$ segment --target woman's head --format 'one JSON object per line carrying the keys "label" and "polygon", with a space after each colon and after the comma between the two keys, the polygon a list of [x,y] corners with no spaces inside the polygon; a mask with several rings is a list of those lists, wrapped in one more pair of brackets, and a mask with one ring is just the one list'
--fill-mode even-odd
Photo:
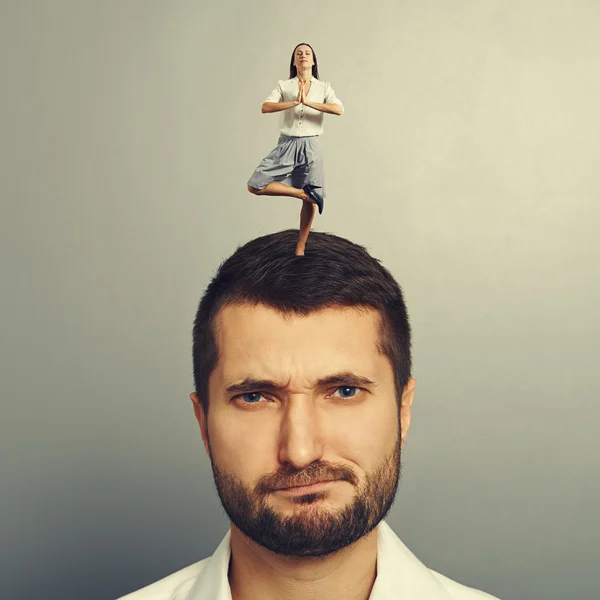
{"label": "woman's head", "polygon": [[290,79],[296,77],[298,72],[298,68],[303,69],[307,67],[312,67],[312,74],[315,78],[319,78],[317,58],[311,46],[305,43],[301,43],[295,47],[290,60]]}

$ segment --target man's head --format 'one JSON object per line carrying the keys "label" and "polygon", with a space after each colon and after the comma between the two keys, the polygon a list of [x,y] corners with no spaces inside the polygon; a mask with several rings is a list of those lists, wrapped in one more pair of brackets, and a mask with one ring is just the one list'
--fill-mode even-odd
{"label": "man's head", "polygon": [[294,256],[298,231],[288,230],[255,239],[238,249],[221,267],[205,292],[195,319],[193,338],[195,393],[191,395],[221,501],[233,524],[249,538],[276,553],[300,556],[323,556],[339,550],[366,535],[383,519],[394,499],[400,472],[400,453],[409,424],[415,382],[411,378],[410,329],[401,290],[389,272],[359,246],[335,235],[312,232],[305,257]]}

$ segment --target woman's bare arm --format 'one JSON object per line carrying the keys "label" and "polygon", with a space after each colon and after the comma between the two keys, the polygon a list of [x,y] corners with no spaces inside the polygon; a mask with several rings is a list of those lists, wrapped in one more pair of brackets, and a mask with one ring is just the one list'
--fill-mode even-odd
{"label": "woman's bare arm", "polygon": [[316,103],[305,99],[304,105],[319,111],[321,112],[338,115],[342,115],[342,108],[337,104]]}
{"label": "woman's bare arm", "polygon": [[263,113],[270,113],[277,112],[291,108],[301,103],[298,101],[290,101],[286,102],[265,102],[262,104],[261,111]]}

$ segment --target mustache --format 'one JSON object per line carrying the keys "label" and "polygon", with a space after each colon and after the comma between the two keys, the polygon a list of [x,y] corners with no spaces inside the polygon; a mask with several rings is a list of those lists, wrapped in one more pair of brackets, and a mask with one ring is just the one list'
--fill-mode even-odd
{"label": "mustache", "polygon": [[319,461],[301,469],[296,469],[292,467],[285,467],[271,474],[266,475],[261,478],[256,486],[255,490],[260,494],[267,494],[279,489],[310,485],[316,483],[324,481],[340,480],[348,482],[355,486],[359,483],[358,477],[351,468],[344,465],[332,463],[325,461]]}

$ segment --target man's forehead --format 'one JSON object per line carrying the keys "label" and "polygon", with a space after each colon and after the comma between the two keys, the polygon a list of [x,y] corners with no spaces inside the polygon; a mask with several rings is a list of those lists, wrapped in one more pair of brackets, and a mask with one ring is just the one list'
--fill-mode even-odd
{"label": "man's forehead", "polygon": [[320,378],[327,372],[359,372],[367,376],[373,376],[382,357],[379,351],[379,314],[373,309],[359,310],[354,307],[330,307],[311,312],[307,315],[288,314],[284,315],[275,309],[261,305],[232,305],[223,309],[216,320],[215,325],[219,359],[217,369],[225,379],[235,379],[240,376],[253,375],[271,378],[287,378],[293,373],[311,378]]}
{"label": "man's forehead", "polygon": [[[291,311],[285,312],[263,304],[235,303],[223,307],[216,316],[214,323],[216,332],[220,338],[231,336],[237,337],[241,333],[256,336],[274,333],[281,335],[287,330],[293,333],[326,327],[328,331],[334,332],[338,329],[345,330],[348,334],[359,333],[364,336],[370,335],[378,339],[380,332],[381,319],[378,311],[370,307],[360,306],[329,306],[316,309],[305,314]],[[269,325],[269,329],[264,329],[265,325]]]}

